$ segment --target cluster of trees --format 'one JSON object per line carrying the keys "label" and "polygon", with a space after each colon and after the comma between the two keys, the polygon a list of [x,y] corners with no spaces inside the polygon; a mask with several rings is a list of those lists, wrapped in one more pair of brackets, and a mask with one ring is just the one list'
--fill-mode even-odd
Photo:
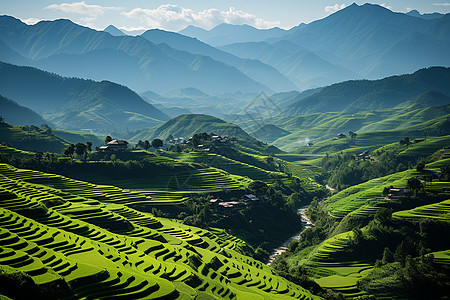
{"label": "cluster of trees", "polygon": [[82,158],[86,161],[87,155],[88,153],[92,152],[92,147],[93,143],[89,141],[85,144],[83,143],[71,144],[63,151],[64,155],[73,158],[75,154]]}
{"label": "cluster of trees", "polygon": [[155,138],[157,139],[153,139],[151,143],[147,140],[144,141],[140,140],[138,141],[137,146],[138,147],[141,149],[149,150],[152,147],[156,149],[158,149],[162,147],[163,146],[163,142],[161,139]]}

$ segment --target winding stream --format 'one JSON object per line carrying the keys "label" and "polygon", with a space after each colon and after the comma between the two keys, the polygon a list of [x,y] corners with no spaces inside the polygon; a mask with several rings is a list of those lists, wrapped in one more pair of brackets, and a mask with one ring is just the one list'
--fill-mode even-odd
{"label": "winding stream", "polygon": [[287,240],[280,246],[274,249],[271,254],[267,263],[269,267],[276,257],[284,252],[288,249],[287,247],[291,241],[296,240],[300,240],[301,236],[300,235],[306,228],[314,226],[314,225],[306,215],[306,211],[309,206],[309,204],[298,209],[297,211],[299,214],[304,227],[303,227],[302,231],[299,232],[294,235]]}

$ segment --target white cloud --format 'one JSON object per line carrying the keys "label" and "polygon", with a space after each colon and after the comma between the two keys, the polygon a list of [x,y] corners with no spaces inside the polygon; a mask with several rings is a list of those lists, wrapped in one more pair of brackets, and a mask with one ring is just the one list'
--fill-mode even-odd
{"label": "white cloud", "polygon": [[69,13],[82,15],[85,16],[80,19],[85,22],[89,22],[95,20],[100,16],[105,14],[106,11],[111,10],[117,10],[122,8],[114,7],[107,7],[96,5],[90,5],[85,3],[87,2],[83,1],[82,2],[70,3],[53,4],[46,7],[44,9],[58,10]]}
{"label": "white cloud", "polygon": [[448,3],[433,3],[433,5],[438,6],[450,6],[450,3],[446,2]]}
{"label": "white cloud", "polygon": [[325,8],[325,12],[329,13],[331,13],[329,14],[334,13],[340,10],[345,8],[347,6],[344,4],[337,4],[330,6],[326,6]]}
{"label": "white cloud", "polygon": [[151,28],[159,28],[176,31],[184,28],[189,25],[192,25],[210,29],[217,25],[224,23],[238,25],[247,24],[259,28],[270,28],[275,26],[279,26],[279,22],[273,22],[265,20],[254,15],[231,7],[226,11],[222,11],[214,8],[208,9],[202,11],[196,12],[191,9],[184,8],[177,5],[166,4],[154,9],[150,9],[136,8],[128,12],[121,13],[129,18],[141,20],[140,21]]}

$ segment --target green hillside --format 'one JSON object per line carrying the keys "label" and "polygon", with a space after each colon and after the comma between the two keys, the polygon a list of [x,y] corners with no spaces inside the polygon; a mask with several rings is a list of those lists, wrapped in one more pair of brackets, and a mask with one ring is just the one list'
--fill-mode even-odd
{"label": "green hillside", "polygon": [[390,130],[375,131],[358,133],[356,137],[352,138],[351,137],[337,138],[318,142],[311,146],[297,148],[295,152],[298,153],[308,153],[312,154],[325,153],[331,153],[348,149],[357,149],[363,147],[379,146],[396,142],[408,136],[412,140],[416,138],[423,138],[429,136],[449,135],[449,115],[444,115],[444,116],[432,119],[412,126]]}
{"label": "green hillside", "polygon": [[251,139],[251,137],[238,126],[224,121],[218,118],[212,116],[200,114],[190,114],[179,116],[157,127],[139,130],[137,132],[130,140],[150,140],[154,138],[166,139],[171,135],[174,137],[181,137],[185,139],[191,137],[195,134],[204,132],[209,133],[213,132],[219,135],[225,135],[238,137],[246,139]]}
{"label": "green hillside", "polygon": [[282,137],[290,134],[290,132],[283,129],[275,125],[271,124],[267,124],[262,126],[255,131],[251,133],[251,135],[260,140],[264,142],[270,143]]}
{"label": "green hillside", "polygon": [[[448,150],[444,149],[445,155],[433,156],[437,161],[425,165],[423,170],[411,169],[371,180],[345,189],[318,203],[312,203],[309,209],[309,215],[316,226],[303,232],[301,240],[291,243],[287,254],[274,262],[274,269],[285,270],[293,276],[298,268],[302,268],[322,287],[331,289],[342,294],[347,298],[368,295],[373,295],[378,299],[419,299],[428,295],[437,299],[448,293],[450,287],[445,283],[448,279],[450,258],[448,257],[449,241],[442,238],[450,233],[450,228],[448,220],[448,204],[449,190],[448,171],[449,167]],[[433,142],[413,145],[402,155],[420,155],[426,158],[439,143],[444,147],[448,146],[448,139],[435,138]],[[405,189],[405,195],[396,196],[394,191],[384,194],[385,188]],[[413,190],[412,179],[420,183]]]}
{"label": "green hillside", "polygon": [[51,133],[51,129],[47,127],[27,126],[16,126],[5,123],[0,123],[0,143],[7,144],[19,149],[31,151],[51,152],[60,153],[67,147],[68,143],[63,139]]}
{"label": "green hillside", "polygon": [[309,142],[316,143],[323,140],[336,137],[339,133],[343,133],[347,135],[349,131],[360,133],[374,131],[398,129],[422,123],[438,117],[447,115],[450,111],[448,104],[443,106],[435,107],[422,107],[417,104],[411,104],[408,106],[389,109],[369,111],[361,111],[353,114],[341,113],[319,113],[289,118],[285,117],[277,120],[276,124],[281,127],[292,132],[291,134],[284,136],[273,142],[274,145],[286,151],[291,151],[297,147],[305,145]]}
{"label": "green hillside", "polygon": [[80,143],[85,143],[89,141],[93,143],[93,148],[104,145],[105,143],[105,136],[101,136],[85,132],[77,131],[73,131],[58,129],[53,129],[53,134],[73,144]]}
{"label": "green hillside", "polygon": [[[29,170],[20,170],[3,163],[0,167],[2,182],[0,194],[1,253],[0,266],[3,278],[8,278],[10,285],[1,289],[2,294],[12,298],[28,296],[58,298],[97,298],[101,297],[146,298],[184,299],[198,297],[205,299],[223,298],[234,299],[289,299],[293,298],[312,299],[317,298],[306,290],[274,274],[269,267],[240,253],[246,246],[244,242],[216,229],[209,231],[185,225],[137,211],[130,207],[132,201],[120,201],[118,194],[128,192],[116,188],[85,185],[82,195],[70,186],[70,180],[57,187],[53,183],[56,176]],[[30,288],[20,290],[21,280],[26,281]]]}

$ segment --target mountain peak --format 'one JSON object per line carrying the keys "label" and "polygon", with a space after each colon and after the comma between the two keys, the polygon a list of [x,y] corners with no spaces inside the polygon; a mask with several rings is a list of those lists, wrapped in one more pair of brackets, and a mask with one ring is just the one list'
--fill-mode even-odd
{"label": "mountain peak", "polygon": [[109,25],[102,31],[107,32],[114,36],[125,36],[126,34],[119,29],[113,25]]}

